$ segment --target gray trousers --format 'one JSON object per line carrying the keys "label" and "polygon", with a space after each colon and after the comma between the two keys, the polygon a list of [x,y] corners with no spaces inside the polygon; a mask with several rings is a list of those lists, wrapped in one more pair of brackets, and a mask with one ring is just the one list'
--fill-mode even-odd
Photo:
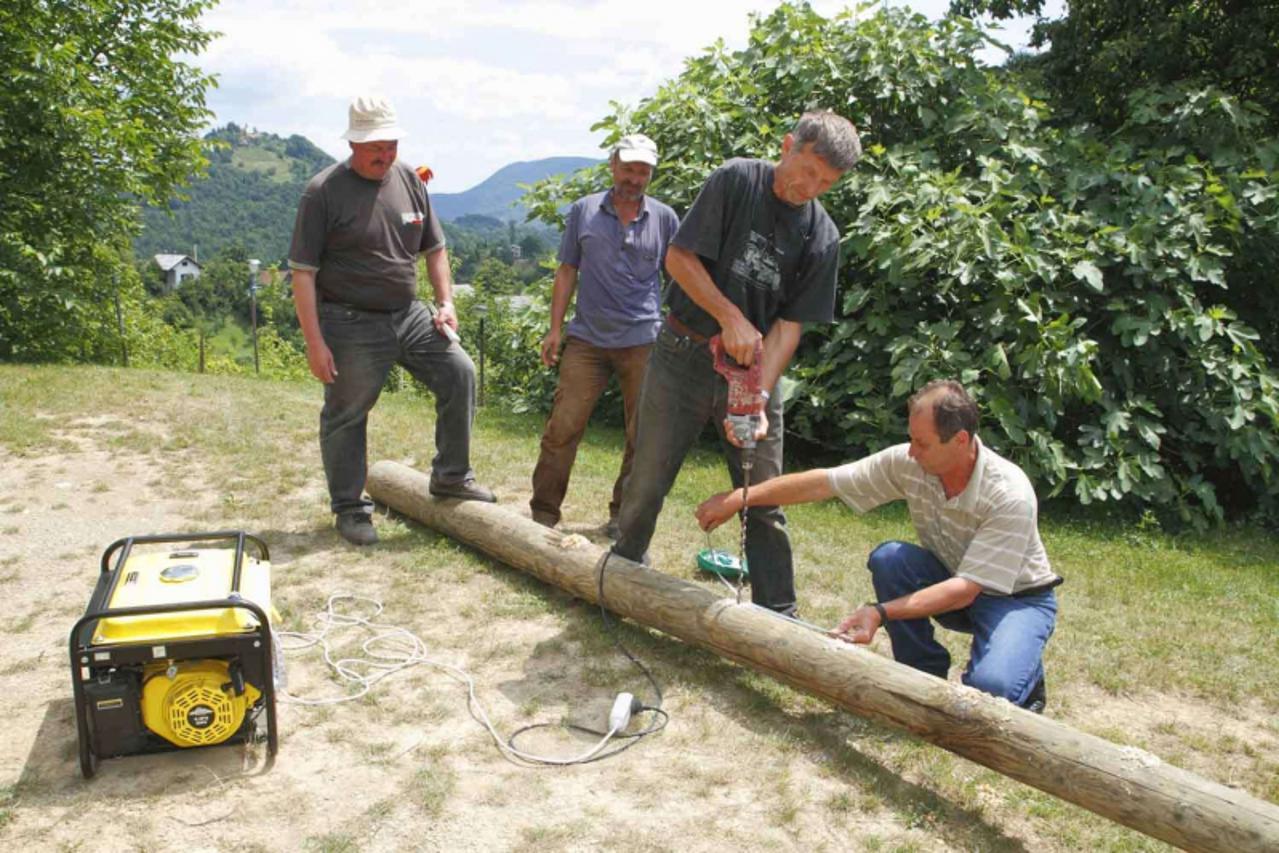
{"label": "gray trousers", "polygon": [[[680,336],[664,324],[654,345],[640,399],[633,466],[624,486],[619,523],[620,535],[613,552],[636,562],[644,557],[655,529],[658,515],[689,450],[709,420],[720,439],[733,487],[742,486],[741,450],[726,442],[722,425],[727,405],[727,383],[715,372],[708,345]],[[793,613],[796,606],[792,553],[783,512],[779,507],[751,506],[747,517],[746,556],[749,567],[753,603],[784,613]],[[767,406],[768,434],[756,447],[751,481],[754,485],[782,474],[783,411],[780,396],[775,394]],[[696,526],[691,514],[684,522]]]}
{"label": "gray trousers", "polygon": [[366,311],[328,302],[318,305],[321,333],[333,356],[337,374],[334,382],[325,386],[325,401],[320,417],[320,446],[333,512],[369,511],[373,504],[362,496],[367,472],[367,415],[377,401],[392,365],[399,363],[430,390],[436,399],[435,456],[432,463],[432,481],[452,484],[474,476],[469,460],[470,435],[475,413],[475,368],[468,354],[437,331],[430,310],[418,300],[406,309],[388,313]]}

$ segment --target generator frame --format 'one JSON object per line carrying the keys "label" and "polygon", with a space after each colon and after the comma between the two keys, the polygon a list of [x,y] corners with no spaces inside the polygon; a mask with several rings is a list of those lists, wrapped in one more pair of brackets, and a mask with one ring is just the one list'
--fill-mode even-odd
{"label": "generator frame", "polygon": [[[122,667],[142,667],[162,660],[173,662],[200,659],[239,659],[246,680],[260,689],[266,715],[268,760],[273,762],[278,746],[272,638],[268,616],[262,607],[240,595],[240,580],[246,543],[252,542],[261,560],[269,561],[269,549],[261,539],[241,531],[219,531],[206,533],[149,535],[125,537],[111,544],[102,555],[97,583],[84,614],[70,631],[69,647],[81,771],[86,779],[94,776],[101,757],[94,747],[94,733],[89,718],[85,685],[103,672]],[[112,609],[109,605],[133,547],[140,544],[207,543],[232,540],[235,544],[231,589],[227,598]],[[106,618],[155,615],[225,608],[247,610],[256,620],[256,626],[245,631],[200,637],[108,643],[93,643],[93,636],[99,620]],[[154,734],[141,749],[126,754],[145,754],[206,748],[202,746],[184,747],[168,743]],[[244,741],[245,736],[239,733],[211,747]],[[254,724],[247,717],[244,726],[251,729]],[[118,551],[119,555],[112,567],[112,558]]]}

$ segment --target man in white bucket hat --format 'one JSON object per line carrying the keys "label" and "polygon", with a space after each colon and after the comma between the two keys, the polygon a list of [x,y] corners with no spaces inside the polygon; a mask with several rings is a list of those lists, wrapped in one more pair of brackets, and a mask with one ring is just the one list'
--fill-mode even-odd
{"label": "man in white bucket hat", "polygon": [[[419,175],[396,159],[398,141],[407,135],[387,98],[364,94],[350,102],[348,130],[341,136],[350,142],[351,157],[320,172],[308,184],[300,201],[289,255],[295,305],[312,374],[325,384],[325,400],[320,419],[320,448],[337,529],[351,543],[364,546],[378,540],[369,515],[373,504],[363,496],[367,463],[366,420],[394,363],[401,364],[435,394],[437,414],[430,491],[437,496],[493,502],[493,493],[477,483],[469,461],[470,434],[475,412],[475,369],[470,358],[458,343],[450,272],[443,231]],[[431,307],[416,299],[416,262],[422,255],[435,297]]]}

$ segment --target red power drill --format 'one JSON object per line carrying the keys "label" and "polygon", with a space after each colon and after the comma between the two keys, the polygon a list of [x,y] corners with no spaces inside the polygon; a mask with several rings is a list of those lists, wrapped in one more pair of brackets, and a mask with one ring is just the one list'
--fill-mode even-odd
{"label": "red power drill", "polygon": [[756,340],[753,360],[749,367],[743,367],[730,360],[719,334],[709,340],[715,371],[725,377],[728,388],[726,414],[733,436],[741,447],[740,458],[743,482],[743,504],[740,516],[739,552],[741,556],[743,570],[737,576],[737,601],[741,601],[743,580],[748,571],[746,557],[748,500],[757,430],[764,407],[762,380],[763,347],[760,339]]}
{"label": "red power drill", "polygon": [[[727,415],[734,436],[743,449],[753,449],[756,445],[755,435],[764,407],[764,400],[762,392],[762,341],[757,338],[753,358],[750,367],[741,367],[731,360],[724,348],[720,335],[716,335],[708,342],[714,361],[714,370],[725,377],[728,386]],[[744,467],[749,464],[747,455],[743,459]]]}

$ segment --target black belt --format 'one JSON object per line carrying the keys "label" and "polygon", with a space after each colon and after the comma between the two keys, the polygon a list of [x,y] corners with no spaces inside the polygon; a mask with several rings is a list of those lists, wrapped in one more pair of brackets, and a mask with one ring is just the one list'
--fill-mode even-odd
{"label": "black belt", "polygon": [[321,304],[329,304],[355,311],[366,313],[385,314],[391,314],[405,309],[401,308],[372,308],[354,305],[334,300],[326,299],[321,299]]}
{"label": "black belt", "polygon": [[711,338],[694,330],[678,318],[672,313],[668,313],[665,318],[667,325],[679,336],[700,344],[708,341]]}
{"label": "black belt", "polygon": [[1051,590],[1065,582],[1063,577],[1057,576],[1055,579],[1047,583],[1012,593],[1009,597],[1017,598],[1030,596]]}

